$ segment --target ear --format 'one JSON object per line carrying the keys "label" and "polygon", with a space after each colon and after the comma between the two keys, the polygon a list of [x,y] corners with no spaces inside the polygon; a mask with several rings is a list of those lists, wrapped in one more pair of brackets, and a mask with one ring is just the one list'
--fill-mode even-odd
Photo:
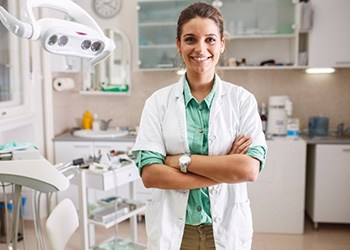
{"label": "ear", "polygon": [[181,55],[181,43],[177,38],[176,41],[177,50]]}
{"label": "ear", "polygon": [[222,54],[225,50],[225,41],[224,37],[221,41],[221,52]]}

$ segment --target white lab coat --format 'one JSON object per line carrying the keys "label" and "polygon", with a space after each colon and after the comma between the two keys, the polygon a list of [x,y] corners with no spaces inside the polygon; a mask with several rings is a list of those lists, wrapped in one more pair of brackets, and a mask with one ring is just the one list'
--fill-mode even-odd
{"label": "white lab coat", "polygon": [[[183,89],[183,78],[178,82],[157,91],[147,99],[141,118],[138,136],[133,150],[150,150],[166,155],[171,155],[189,152],[187,135]],[[209,155],[226,155],[229,151],[236,136],[240,134],[250,135],[253,139],[252,146],[260,145],[266,146],[265,138],[261,126],[261,121],[257,111],[257,105],[254,96],[243,88],[221,80],[216,76],[218,80],[216,86],[216,92],[210,112],[208,137],[209,141]],[[247,250],[251,249],[252,233],[252,221],[249,200],[247,194],[246,183],[238,184],[222,184],[209,187],[209,191],[214,235],[216,250]],[[189,190],[170,190],[154,189],[151,201],[146,211],[146,228],[148,239],[148,250],[180,250],[186,218],[186,208],[189,194]]]}

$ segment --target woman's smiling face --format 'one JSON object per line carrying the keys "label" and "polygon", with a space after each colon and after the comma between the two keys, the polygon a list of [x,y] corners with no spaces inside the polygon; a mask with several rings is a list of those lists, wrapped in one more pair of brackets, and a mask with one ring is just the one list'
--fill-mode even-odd
{"label": "woman's smiling face", "polygon": [[219,60],[220,56],[224,49],[224,39],[220,37],[219,29],[213,20],[206,18],[196,17],[187,22],[183,27],[181,36],[179,41],[177,39],[177,46],[178,50],[181,54],[186,66],[187,71],[193,71],[193,73],[215,73],[215,67]]}

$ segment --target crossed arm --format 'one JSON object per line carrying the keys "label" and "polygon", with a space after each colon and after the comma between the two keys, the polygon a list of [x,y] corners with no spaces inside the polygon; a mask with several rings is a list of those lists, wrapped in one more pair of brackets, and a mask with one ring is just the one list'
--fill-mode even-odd
{"label": "crossed arm", "polygon": [[142,179],[145,187],[150,188],[173,189],[193,189],[211,186],[221,183],[236,183],[256,180],[259,170],[260,162],[252,157],[245,155],[251,142],[250,136],[238,136],[234,142],[230,151],[227,155],[217,156],[195,155],[191,156],[192,160],[188,168],[188,172],[186,175],[179,170],[178,160],[181,155],[166,156],[164,164],[154,164],[142,167]]}

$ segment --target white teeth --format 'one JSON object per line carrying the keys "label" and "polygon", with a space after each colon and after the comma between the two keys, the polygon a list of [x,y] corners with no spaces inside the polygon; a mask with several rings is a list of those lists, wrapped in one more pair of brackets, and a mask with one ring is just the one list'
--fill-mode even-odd
{"label": "white teeth", "polygon": [[207,59],[207,57],[199,58],[194,57],[195,60],[199,61],[203,61]]}

